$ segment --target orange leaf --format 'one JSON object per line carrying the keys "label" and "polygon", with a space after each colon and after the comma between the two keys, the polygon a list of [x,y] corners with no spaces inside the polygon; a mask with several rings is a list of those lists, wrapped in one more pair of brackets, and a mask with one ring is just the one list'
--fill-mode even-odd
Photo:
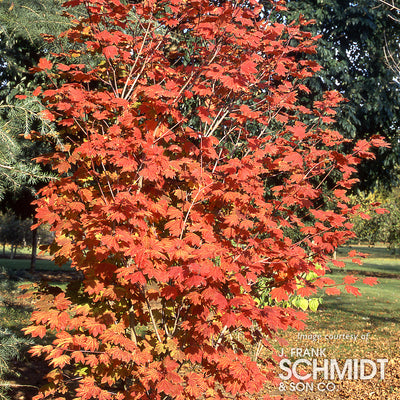
{"label": "orange leaf", "polygon": [[336,287],[330,287],[325,289],[325,293],[328,295],[340,295],[341,293],[340,289]]}
{"label": "orange leaf", "polygon": [[368,278],[364,278],[362,282],[365,284],[372,286],[373,286],[379,283],[376,277],[366,277]]}
{"label": "orange leaf", "polygon": [[248,60],[241,64],[240,68],[240,72],[245,75],[257,74],[258,72],[256,66],[257,64],[254,62],[250,60]]}
{"label": "orange leaf", "polygon": [[41,85],[40,87],[39,85],[32,93],[33,96],[37,96],[41,93],[42,89]]}
{"label": "orange leaf", "polygon": [[350,276],[347,276],[343,278],[343,282],[348,285],[350,285],[354,283],[359,279],[352,275],[348,275]]}
{"label": "orange leaf", "polygon": [[288,299],[288,295],[284,289],[280,288],[275,288],[271,290],[270,294],[271,298],[275,299],[277,301],[287,301]]}
{"label": "orange leaf", "polygon": [[71,301],[65,298],[65,294],[63,293],[61,293],[54,298],[54,303],[55,307],[59,310],[66,310],[69,306],[71,303]]}
{"label": "orange leaf", "polygon": [[44,58],[40,58],[38,65],[38,67],[42,70],[50,70],[52,68],[53,64],[48,60]]}
{"label": "orange leaf", "polygon": [[26,335],[30,335],[33,337],[38,337],[43,338],[46,334],[46,327],[42,325],[31,325],[23,329],[23,330]]}
{"label": "orange leaf", "polygon": [[104,56],[108,59],[115,57],[118,53],[118,48],[116,46],[112,45],[104,48],[103,51]]}
{"label": "orange leaf", "polygon": [[344,287],[347,292],[356,296],[361,296],[361,294],[359,290],[359,289],[353,286],[348,285]]}
{"label": "orange leaf", "polygon": [[389,214],[390,212],[389,210],[382,208],[376,208],[375,211],[377,214]]}
{"label": "orange leaf", "polygon": [[66,354],[64,354],[59,357],[55,358],[51,360],[50,365],[52,365],[55,367],[63,368],[67,363],[68,365],[71,358],[71,357]]}

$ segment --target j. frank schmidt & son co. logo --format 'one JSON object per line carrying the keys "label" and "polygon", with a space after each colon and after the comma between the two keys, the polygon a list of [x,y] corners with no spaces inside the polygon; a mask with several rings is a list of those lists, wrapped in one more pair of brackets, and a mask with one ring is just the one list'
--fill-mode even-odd
{"label": "j. frank schmidt & son co. logo", "polygon": [[[290,348],[286,355],[282,351],[280,355],[282,358],[279,364],[280,370],[279,377],[281,381],[279,388],[280,391],[299,392],[332,392],[336,390],[336,386],[335,381],[348,380],[370,380],[376,377],[383,381],[385,377],[385,366],[389,359],[377,359],[373,360],[365,358],[356,358],[341,360],[334,358],[327,358],[326,347],[297,347],[295,348]],[[369,334],[349,334],[303,335],[299,332],[298,339],[305,339],[315,341],[326,340],[330,342],[341,339],[347,341],[368,340]]]}

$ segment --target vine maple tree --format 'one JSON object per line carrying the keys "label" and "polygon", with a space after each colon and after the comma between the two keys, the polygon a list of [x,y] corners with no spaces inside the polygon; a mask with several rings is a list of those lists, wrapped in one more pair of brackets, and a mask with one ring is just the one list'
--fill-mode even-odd
{"label": "vine maple tree", "polygon": [[[73,26],[62,36],[75,44],[72,50],[54,56],[56,61],[41,59],[35,71],[48,74],[50,85],[34,92],[46,106],[46,117],[58,126],[57,150],[38,161],[49,163],[61,178],[42,189],[37,203],[39,223],[49,223],[56,236],[50,250],[57,262],[73,261],[71,266],[82,273],[83,280],[69,285],[65,290],[38,285],[36,307],[25,333],[35,336],[56,335],[51,344],[33,346],[32,354],[44,354],[52,368],[48,384],[36,398],[113,399],[147,399],[246,398],[257,393],[267,380],[275,381],[272,368],[274,352],[268,340],[289,327],[302,328],[305,314],[289,307],[259,305],[260,277],[277,303],[295,293],[306,297],[325,285],[331,293],[337,290],[332,280],[324,276],[331,252],[353,235],[349,218],[356,210],[348,205],[347,191],[355,181],[354,166],[364,157],[373,157],[367,141],[358,142],[350,154],[342,154],[343,137],[329,127],[341,96],[331,91],[310,110],[297,103],[298,91],[309,91],[301,82],[321,67],[301,56],[315,50],[315,38],[295,24],[284,25],[266,20],[258,1],[148,0],[134,5],[115,0],[70,0],[64,6],[84,8],[86,15],[76,18],[70,14]],[[312,270],[319,276],[312,284],[304,278]],[[346,290],[354,292],[353,278],[346,278]],[[378,137],[371,145],[384,145]]]}

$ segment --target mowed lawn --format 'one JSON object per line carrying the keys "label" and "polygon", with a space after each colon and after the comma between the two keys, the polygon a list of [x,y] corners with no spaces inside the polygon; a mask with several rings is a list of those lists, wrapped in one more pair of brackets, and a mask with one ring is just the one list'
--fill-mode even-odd
{"label": "mowed lawn", "polygon": [[[385,366],[385,380],[380,380],[376,377],[371,380],[337,380],[332,382],[336,389],[330,392],[317,390],[316,388],[297,386],[295,391],[287,390],[286,395],[297,394],[300,399],[379,399],[396,400],[400,398],[400,257],[392,254],[383,246],[369,248],[365,246],[353,246],[338,250],[337,259],[346,262],[346,269],[332,268],[331,278],[340,283],[347,273],[362,278],[369,276],[377,276],[379,284],[371,287],[358,282],[354,285],[360,288],[361,296],[356,297],[345,292],[335,296],[323,296],[323,302],[317,311],[309,314],[308,323],[304,331],[299,332],[295,331],[282,332],[282,336],[287,342],[286,346],[280,349],[293,360],[299,357],[290,356],[292,349],[316,349],[323,348],[327,358],[336,358],[339,362],[348,359],[389,359]],[[30,305],[17,300],[18,285],[27,282],[27,275],[21,271],[29,271],[29,259],[0,259],[0,266],[6,272],[1,274],[0,295],[0,328],[6,328],[21,336],[20,329],[28,323],[31,310]],[[70,272],[70,266],[57,267],[49,259],[38,259],[36,268],[43,274],[60,271]],[[355,264],[346,255],[352,249],[371,254],[362,265]],[[11,398],[31,398],[22,390],[13,390]],[[277,388],[269,387],[266,390],[279,396],[284,393]],[[11,379],[15,384],[26,383],[23,376]],[[35,365],[31,360],[25,365]],[[7,274],[14,280],[6,280]],[[282,372],[277,366],[277,373]]]}
{"label": "mowed lawn", "polygon": [[[316,312],[310,313],[305,330],[300,332],[286,332],[281,335],[289,342],[283,349],[284,353],[294,361],[298,358],[294,349],[308,349],[315,354],[322,348],[321,358],[337,359],[340,366],[348,359],[368,359],[375,362],[379,359],[388,359],[385,363],[384,379],[380,380],[378,367],[376,376],[372,379],[356,380],[343,379],[330,381],[319,380],[323,386],[317,387],[318,381],[307,386],[300,383],[291,387],[287,385],[285,393],[298,395],[300,399],[373,399],[400,400],[400,257],[394,255],[385,247],[352,246],[338,250],[337,259],[346,263],[346,269],[333,268],[329,277],[340,283],[346,275],[353,275],[361,279],[367,276],[377,276],[379,284],[371,287],[358,282],[354,284],[361,291],[361,296],[355,296],[344,291],[338,296],[323,296],[323,303]],[[349,250],[355,250],[369,254],[362,265],[353,262],[347,255]],[[325,385],[331,381],[329,388],[333,391],[326,390]],[[320,360],[318,366],[323,365]],[[283,371],[278,368],[278,373]]]}
{"label": "mowed lawn", "polygon": [[[24,271],[28,272],[30,268],[30,259],[23,259],[19,258],[13,259],[0,258],[0,268],[4,268],[9,272]],[[60,267],[55,265],[51,260],[47,259],[36,259],[36,271],[71,271],[69,264],[64,265]]]}

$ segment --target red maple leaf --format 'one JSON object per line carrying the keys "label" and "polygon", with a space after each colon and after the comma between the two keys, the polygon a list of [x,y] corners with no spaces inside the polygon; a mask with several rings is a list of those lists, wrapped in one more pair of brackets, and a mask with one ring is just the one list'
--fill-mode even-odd
{"label": "red maple leaf", "polygon": [[328,295],[340,295],[341,292],[339,288],[335,287],[327,287],[329,288],[325,288],[325,293]]}
{"label": "red maple leaf", "polygon": [[365,284],[372,286],[373,286],[379,283],[376,277],[366,277],[368,278],[364,278],[362,282]]}
{"label": "red maple leaf", "polygon": [[112,45],[104,48],[103,51],[104,56],[108,59],[113,58],[118,54],[118,49],[116,46]]}
{"label": "red maple leaf", "polygon": [[350,285],[356,282],[357,280],[358,282],[358,278],[352,275],[349,275],[343,278],[343,282],[348,285]]}
{"label": "red maple leaf", "polygon": [[51,69],[53,65],[52,62],[47,59],[43,58],[40,58],[38,65],[39,69],[42,70],[49,70]]}
{"label": "red maple leaf", "polygon": [[257,67],[256,69],[257,64],[253,61],[249,60],[247,60],[240,65],[240,72],[245,75],[257,74],[258,72]]}
{"label": "red maple leaf", "polygon": [[354,295],[355,296],[361,296],[361,294],[358,288],[354,287],[355,286],[346,285],[345,288],[345,290],[349,293]]}
{"label": "red maple leaf", "polygon": [[279,287],[280,288],[275,288],[271,290],[270,294],[271,298],[275,299],[277,301],[287,301],[288,299],[288,295],[286,291],[283,288]]}

